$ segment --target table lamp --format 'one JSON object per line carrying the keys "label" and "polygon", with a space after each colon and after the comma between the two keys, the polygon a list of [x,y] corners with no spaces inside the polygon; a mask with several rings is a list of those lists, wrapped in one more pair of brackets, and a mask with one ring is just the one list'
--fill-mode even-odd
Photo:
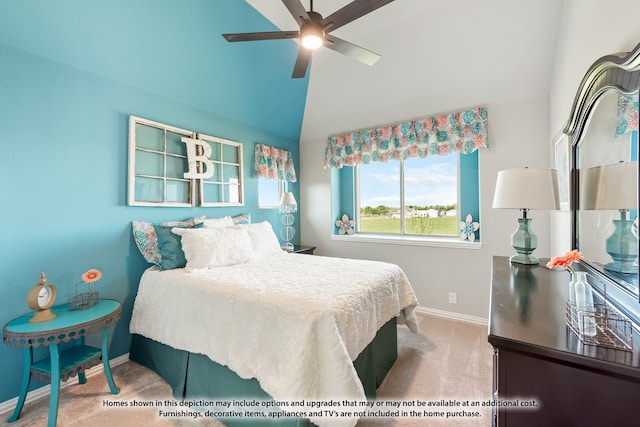
{"label": "table lamp", "polygon": [[638,255],[638,239],[632,231],[634,221],[627,218],[627,211],[637,209],[637,202],[638,188],[637,184],[638,176],[637,162],[623,162],[590,168],[580,172],[580,210],[618,210],[620,214],[620,220],[613,220],[614,226],[614,231],[606,240],[606,251],[614,260],[603,267],[607,270],[622,273],[638,273],[638,267],[635,262]]}
{"label": "table lamp", "polygon": [[281,229],[280,236],[284,242],[282,248],[288,251],[294,250],[294,246],[291,241],[295,235],[295,228],[292,226],[295,220],[293,213],[297,211],[297,203],[292,192],[283,193],[279,203],[279,210],[282,214],[281,221],[283,225]]}
{"label": "table lamp", "polygon": [[537,237],[530,228],[531,219],[527,217],[528,210],[534,209],[539,210],[559,210],[559,201],[557,171],[553,169],[539,169],[524,168],[498,171],[496,187],[493,204],[493,209],[520,209],[523,217],[518,219],[518,229],[511,236],[512,245],[516,251],[516,255],[510,257],[511,263],[538,265],[538,259],[532,255],[537,246]]}

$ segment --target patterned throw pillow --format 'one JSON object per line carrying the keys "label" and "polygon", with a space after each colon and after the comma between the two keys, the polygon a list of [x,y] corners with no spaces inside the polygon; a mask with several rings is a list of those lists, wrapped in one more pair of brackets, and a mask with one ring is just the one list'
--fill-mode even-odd
{"label": "patterned throw pillow", "polygon": [[[147,262],[160,267],[161,259],[156,232],[153,223],[140,221],[132,221],[133,236],[136,244],[141,253]],[[192,227],[202,222],[205,217],[201,216],[196,218],[178,221],[168,221],[156,225],[178,227]]]}
{"label": "patterned throw pillow", "polygon": [[251,224],[251,213],[247,213],[247,214],[238,215],[233,217],[232,218],[233,223],[234,225],[243,224]]}

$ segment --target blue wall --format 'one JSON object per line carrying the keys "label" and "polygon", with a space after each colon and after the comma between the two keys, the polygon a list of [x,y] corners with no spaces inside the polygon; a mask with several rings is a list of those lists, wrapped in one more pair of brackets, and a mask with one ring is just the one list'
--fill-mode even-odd
{"label": "blue wall", "polygon": [[[204,215],[215,217],[251,212],[254,222],[268,220],[278,227],[278,210],[259,210],[257,195],[258,182],[253,169],[253,146],[258,142],[290,149],[299,166],[299,138],[308,79],[291,80],[296,45],[291,41],[249,44],[226,44],[219,33],[224,32],[274,30],[273,26],[244,2],[233,0],[206,1],[127,0],[91,1],[69,0],[62,2],[29,1],[0,3],[0,214],[5,227],[0,245],[0,321],[1,325],[29,311],[25,297],[43,270],[58,289],[58,303],[63,303],[73,295],[81,274],[89,268],[100,268],[104,277],[96,284],[101,296],[123,302],[123,316],[114,331],[109,352],[112,358],[129,352],[128,326],[138,281],[147,265],[132,240],[131,220],[159,221]],[[245,183],[245,206],[232,208],[152,208],[127,206],[128,116],[132,115],[244,143]],[[18,395],[23,364],[22,351],[0,344],[0,403]],[[289,187],[300,201],[297,183]]]}

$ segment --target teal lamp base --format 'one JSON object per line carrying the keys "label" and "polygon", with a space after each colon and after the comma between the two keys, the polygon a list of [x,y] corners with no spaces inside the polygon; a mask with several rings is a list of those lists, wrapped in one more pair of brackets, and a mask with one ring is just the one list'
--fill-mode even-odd
{"label": "teal lamp base", "polygon": [[510,262],[521,264],[535,265],[539,264],[538,259],[532,255],[533,251],[537,248],[537,237],[531,230],[530,226],[531,218],[519,218],[518,220],[519,226],[515,233],[513,233],[511,237],[512,245],[516,251],[517,254],[510,257]]}
{"label": "teal lamp base", "polygon": [[532,265],[538,265],[539,261],[535,256],[523,254],[515,254],[517,255],[512,255],[509,259],[511,263],[525,264]]}
{"label": "teal lamp base", "polygon": [[632,232],[633,220],[622,219],[613,221],[615,229],[612,235],[607,238],[606,243],[606,250],[613,260],[604,266],[606,270],[625,274],[638,273],[638,266],[635,262],[638,256],[638,239]]}

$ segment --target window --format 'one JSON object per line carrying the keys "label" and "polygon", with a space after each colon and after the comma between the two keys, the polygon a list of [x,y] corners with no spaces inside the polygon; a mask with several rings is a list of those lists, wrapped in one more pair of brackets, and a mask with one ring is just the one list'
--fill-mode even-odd
{"label": "window", "polygon": [[428,156],[422,159],[414,158],[399,161],[377,162],[369,164],[361,164],[357,166],[356,192],[357,231],[361,233],[376,233],[427,236],[458,236],[458,155],[447,156]]}
{"label": "window", "polygon": [[[324,166],[331,169],[331,197],[333,222],[345,216],[357,219],[356,234],[369,233],[369,236],[353,236],[354,239],[379,241],[385,240],[392,243],[426,245],[459,245],[450,237],[457,236],[460,223],[470,221],[479,225],[479,201],[478,150],[489,148],[487,111],[485,107],[476,107],[469,110],[437,115],[329,136],[325,153]],[[474,242],[479,239],[479,230],[473,230],[474,234],[460,233],[460,239]],[[339,234],[338,223],[333,229],[333,235]],[[381,238],[372,234],[385,235]]]}
{"label": "window", "polygon": [[[479,152],[475,151],[468,154],[435,155],[419,158],[362,164],[355,167],[331,168],[332,199],[332,216],[335,220],[341,218],[343,214],[356,219],[356,235],[351,238],[379,241],[413,244],[442,244],[446,240],[454,244],[459,242],[459,224],[470,214],[474,221],[480,221],[478,163]],[[474,242],[479,242],[481,230],[477,230]],[[332,234],[338,236],[338,229],[334,226]]]}
{"label": "window", "polygon": [[258,177],[258,190],[259,208],[264,209],[271,209],[279,207],[279,201],[283,192],[284,181],[281,180],[267,179],[263,177]]}

